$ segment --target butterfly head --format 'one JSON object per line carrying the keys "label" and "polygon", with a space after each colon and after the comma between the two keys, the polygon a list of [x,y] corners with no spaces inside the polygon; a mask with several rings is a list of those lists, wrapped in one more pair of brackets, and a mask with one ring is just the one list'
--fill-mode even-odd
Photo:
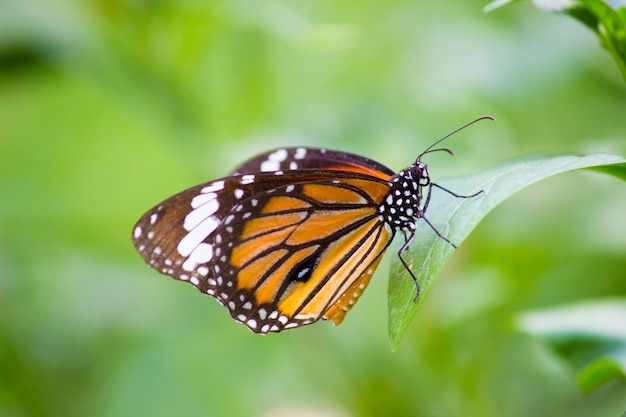
{"label": "butterfly head", "polygon": [[407,177],[409,177],[413,180],[417,182],[420,187],[425,187],[429,185],[431,181],[430,180],[430,176],[428,172],[427,165],[424,163],[418,160],[407,170]]}

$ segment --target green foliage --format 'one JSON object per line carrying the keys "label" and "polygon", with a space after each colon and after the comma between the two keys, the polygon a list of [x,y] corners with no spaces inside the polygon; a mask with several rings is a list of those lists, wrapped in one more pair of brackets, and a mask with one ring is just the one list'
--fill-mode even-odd
{"label": "green foliage", "polygon": [[[581,22],[597,34],[600,40],[601,45],[609,52],[617,65],[626,82],[626,7],[621,0],[610,2],[603,0],[543,0],[533,2],[537,7],[546,11],[567,14]],[[520,0],[496,0],[485,7],[486,12]]]}
{"label": "green foliage", "polygon": [[570,366],[578,371],[577,381],[583,391],[590,392],[600,385],[613,379],[626,377],[626,322],[626,301],[622,299],[609,299],[598,301],[592,301],[544,310],[521,313],[516,323],[520,329],[541,339],[561,356]]}
{"label": "green foliage", "polygon": [[[455,179],[441,180],[438,184],[450,190],[463,190],[464,194],[472,194],[482,189],[485,194],[469,199],[457,199],[438,196],[429,207],[427,218],[449,239],[458,246],[486,215],[503,201],[527,186],[555,175],[579,169],[604,169],[618,177],[626,177],[626,160],[621,157],[603,154],[585,156],[533,156],[507,162],[472,175]],[[389,332],[393,348],[397,349],[404,333],[425,299],[436,277],[454,250],[450,245],[422,224],[416,233],[412,245],[404,256],[420,284],[421,292],[417,302],[410,302],[415,296],[415,283],[400,261],[394,263],[389,283]]]}

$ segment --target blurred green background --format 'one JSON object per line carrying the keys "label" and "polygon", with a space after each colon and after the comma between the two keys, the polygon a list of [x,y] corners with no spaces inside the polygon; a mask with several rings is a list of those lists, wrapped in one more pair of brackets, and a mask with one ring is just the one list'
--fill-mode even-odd
{"label": "blurred green background", "polygon": [[452,257],[397,352],[391,354],[386,329],[386,286],[390,252],[365,295],[339,328],[325,323],[262,338],[231,320],[227,311],[213,300],[146,267],[129,240],[133,223],[151,206],[182,189],[221,176],[255,153],[284,145],[324,146],[368,155],[397,170],[406,166],[430,143],[474,117],[491,113],[498,121],[476,125],[448,140],[458,158],[435,154],[427,157],[433,178],[467,174],[516,156],[538,152],[590,153],[607,152],[626,155],[626,89],[614,64],[591,32],[567,18],[544,14],[524,3],[483,15],[484,2],[393,1],[133,0],[0,0],[0,416],[297,416],[314,417],[391,416],[575,416],[616,417],[626,410],[626,382],[616,380],[585,396],[577,389],[573,372],[541,344],[511,327],[515,313],[574,301],[626,294],[626,188],[620,180],[596,173],[577,172],[546,181],[515,196],[492,213]]}

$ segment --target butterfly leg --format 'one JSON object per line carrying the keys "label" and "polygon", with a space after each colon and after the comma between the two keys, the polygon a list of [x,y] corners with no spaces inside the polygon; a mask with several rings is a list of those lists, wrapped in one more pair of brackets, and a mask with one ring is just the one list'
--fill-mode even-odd
{"label": "butterfly leg", "polygon": [[[402,258],[402,253],[407,250],[409,246],[415,235],[415,231],[412,231],[409,237],[405,236],[405,242],[398,251],[397,254],[406,270],[408,271],[415,284],[416,288],[416,294],[414,299],[414,303],[418,301],[420,293],[420,286],[417,278],[406,261]],[[422,216],[422,218],[436,234],[440,238],[449,244],[455,249],[458,247],[446,237],[440,233],[430,221],[426,218]]]}
{"label": "butterfly leg", "polygon": [[[435,183],[430,183],[431,187],[434,186],[448,193],[457,198],[465,198],[463,199],[471,198],[475,197],[481,194],[485,193],[485,191],[481,190],[473,194],[469,195],[460,195],[450,190]],[[430,195],[430,191],[429,189],[429,193],[428,197],[427,202],[428,203]]]}
{"label": "butterfly leg", "polygon": [[[430,182],[423,207],[420,208],[418,217],[424,220],[429,227],[434,231],[437,236],[449,244],[455,249],[458,247],[445,236],[441,234],[435,226],[424,216],[430,202],[432,191],[432,187],[435,186],[443,190],[448,192],[454,196],[460,198],[468,198],[473,197],[483,192],[482,190],[471,196],[460,196],[444,188]],[[407,250],[415,235],[415,229],[412,229],[409,236],[404,232],[405,242],[398,251],[398,256],[406,270],[408,271],[416,286],[416,294],[414,299],[414,303],[418,301],[420,293],[420,286],[417,278],[407,263],[402,257],[402,253]]]}
{"label": "butterfly leg", "polygon": [[397,252],[398,256],[406,270],[408,271],[410,275],[413,280],[416,287],[416,294],[414,298],[414,302],[418,301],[420,293],[420,286],[418,280],[405,260],[403,259],[402,254],[408,247],[413,239],[415,235],[415,231],[413,230],[408,238],[405,232],[405,242],[402,246]]}
{"label": "butterfly leg", "polygon": [[[430,202],[432,191],[432,187],[434,186],[452,194],[453,196],[461,198],[469,198],[479,194],[484,191],[482,190],[477,194],[470,196],[461,196],[454,193],[434,183],[429,183],[428,190],[425,202],[423,206],[419,211],[419,217],[424,220],[437,236],[449,244],[455,249],[458,247],[453,243],[446,237],[442,235],[432,223],[425,217],[425,213],[427,209]],[[413,237],[411,235],[411,240]]]}
{"label": "butterfly leg", "polygon": [[423,207],[420,212],[420,218],[422,218],[436,234],[440,238],[449,244],[455,249],[458,247],[446,237],[442,235],[428,219],[424,215],[430,201],[431,193],[433,186],[438,188],[448,193],[457,198],[462,198],[466,199],[469,198],[473,198],[481,194],[485,193],[485,191],[481,190],[471,195],[461,195],[457,194],[450,190],[439,185],[434,183],[430,183],[425,203]]}

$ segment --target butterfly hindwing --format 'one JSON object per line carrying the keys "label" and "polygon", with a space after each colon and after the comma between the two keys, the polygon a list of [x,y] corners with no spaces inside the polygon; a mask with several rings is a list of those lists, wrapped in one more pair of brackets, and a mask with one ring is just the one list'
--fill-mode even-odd
{"label": "butterfly hindwing", "polygon": [[[261,333],[274,332],[311,323],[323,317],[339,323],[367,284],[382,254],[391,240],[393,233],[380,219],[377,207],[387,191],[387,184],[381,181],[353,175],[347,178],[291,184],[253,196],[234,206],[213,235],[215,251],[210,277],[198,285],[202,291],[214,296],[229,309],[233,318],[247,325],[251,330]],[[325,313],[331,308],[335,309],[326,317]],[[350,289],[350,295],[344,295]]]}
{"label": "butterfly hindwing", "polygon": [[356,303],[369,283],[382,258],[382,254],[378,258],[373,261],[365,271],[361,274],[332,306],[324,313],[323,318],[327,320],[332,320],[335,325],[339,325],[343,320],[347,313]]}

